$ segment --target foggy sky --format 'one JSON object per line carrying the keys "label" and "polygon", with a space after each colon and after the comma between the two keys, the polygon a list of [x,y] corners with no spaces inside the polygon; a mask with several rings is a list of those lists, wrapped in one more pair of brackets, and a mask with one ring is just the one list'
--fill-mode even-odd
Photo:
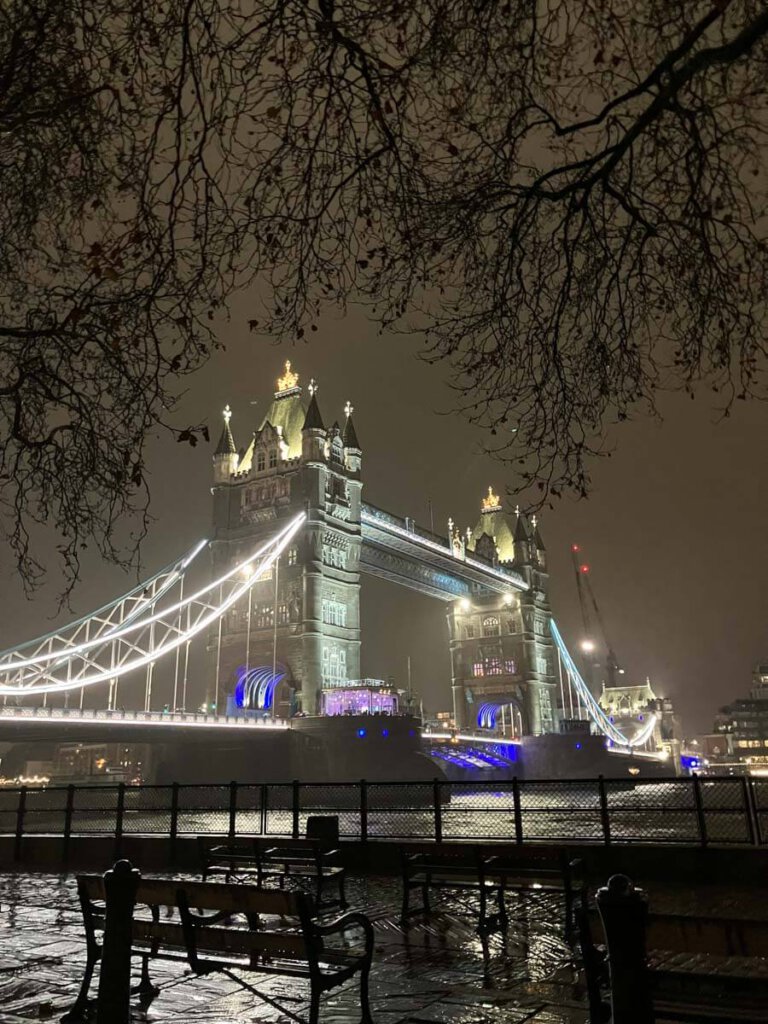
{"label": "foggy sky", "polygon": [[[594,492],[587,501],[561,500],[554,511],[540,514],[540,528],[548,551],[553,612],[572,650],[583,633],[570,560],[571,543],[582,545],[612,645],[630,681],[650,680],[658,696],[671,696],[682,713],[686,734],[709,730],[718,706],[748,691],[752,664],[768,655],[768,546],[765,442],[768,435],[768,405],[738,405],[730,419],[721,422],[706,393],[695,400],[671,395],[663,403],[665,423],[639,419],[610,434],[617,453],[594,466]],[[511,471],[479,452],[481,434],[454,412],[444,370],[417,361],[418,339],[381,335],[360,314],[322,318],[310,344],[276,346],[247,332],[248,309],[242,299],[220,334],[227,347],[193,379],[176,415],[180,426],[206,418],[211,428],[212,446],[192,449],[163,437],[153,441],[148,455],[155,521],[143,551],[145,576],[210,534],[211,453],[221,427],[220,411],[228,401],[233,409],[232,427],[238,446],[245,443],[265,412],[285,357],[291,359],[304,387],[313,375],[320,383],[318,398],[326,425],[342,419],[344,403],[350,398],[363,454],[363,499],[428,526],[431,499],[436,531],[444,533],[450,515],[462,529],[477,522],[482,497],[490,484],[501,494],[512,479]],[[445,605],[381,581],[364,578],[362,595],[363,675],[405,680],[407,655],[411,654],[414,685],[430,709],[448,709],[451,703]],[[87,557],[71,610],[51,620],[56,608],[56,579],[30,603],[5,561],[0,639],[3,648],[39,634],[110,599],[134,582],[114,568]]]}

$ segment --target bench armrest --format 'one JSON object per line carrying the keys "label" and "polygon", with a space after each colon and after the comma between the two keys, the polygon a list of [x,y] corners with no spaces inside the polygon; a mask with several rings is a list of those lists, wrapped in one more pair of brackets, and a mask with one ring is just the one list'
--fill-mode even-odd
{"label": "bench armrest", "polygon": [[342,932],[351,927],[360,927],[364,933],[366,955],[367,959],[372,956],[374,936],[372,924],[366,915],[358,912],[349,912],[325,924],[314,923],[314,932],[320,936],[328,936]]}

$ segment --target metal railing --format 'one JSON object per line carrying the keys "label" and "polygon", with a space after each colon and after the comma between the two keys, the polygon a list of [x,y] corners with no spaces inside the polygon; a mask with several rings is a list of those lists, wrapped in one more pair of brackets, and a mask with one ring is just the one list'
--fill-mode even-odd
{"label": "metal railing", "polygon": [[337,815],[341,836],[365,842],[384,839],[579,844],[644,843],[690,845],[768,845],[768,779],[697,777],[626,781],[610,779],[489,782],[485,783],[432,782],[286,783],[143,786],[75,785],[0,789],[0,835],[16,836],[16,855],[20,857],[24,836],[45,835],[63,837],[66,846],[72,836],[113,836],[119,844],[124,836],[141,835],[171,838],[202,834],[298,836],[304,834],[307,816],[317,814]]}

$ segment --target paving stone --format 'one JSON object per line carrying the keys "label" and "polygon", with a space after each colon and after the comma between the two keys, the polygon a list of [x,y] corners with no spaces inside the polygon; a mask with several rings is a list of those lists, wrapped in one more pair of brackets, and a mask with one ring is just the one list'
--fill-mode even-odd
{"label": "paving stone", "polygon": [[[557,894],[537,895],[535,901],[509,900],[510,924],[506,942],[492,938],[487,961],[475,930],[478,903],[471,898],[438,900],[430,917],[413,917],[405,927],[399,922],[400,880],[375,877],[349,879],[350,908],[365,911],[374,922],[376,943],[371,981],[371,1000],[375,1024],[515,1024],[532,1019],[539,1024],[581,1024],[587,1017],[584,1001],[573,1004],[574,954],[562,935],[563,905]],[[0,1017],[2,1024],[29,1024],[30,1020],[57,1020],[76,998],[84,965],[84,936],[73,875],[0,874]],[[284,1006],[283,1010],[254,996],[220,974],[197,979],[183,965],[158,961],[151,966],[151,975],[162,991],[149,1007],[135,1009],[135,1024],[292,1024],[291,1013],[307,1020],[309,989],[306,983],[275,977],[247,976],[258,992]],[[323,997],[321,1024],[360,1024],[359,990],[354,982]]]}

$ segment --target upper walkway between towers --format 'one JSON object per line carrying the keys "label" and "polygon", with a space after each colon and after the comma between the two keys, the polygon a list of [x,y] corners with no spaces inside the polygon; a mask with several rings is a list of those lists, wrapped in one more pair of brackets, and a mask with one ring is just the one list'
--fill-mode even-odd
{"label": "upper walkway between towers", "polygon": [[484,592],[504,594],[528,590],[528,584],[518,572],[492,563],[476,553],[456,555],[447,539],[417,525],[412,518],[398,516],[365,502],[361,506],[362,551],[361,572],[382,577],[442,600],[450,601]]}

